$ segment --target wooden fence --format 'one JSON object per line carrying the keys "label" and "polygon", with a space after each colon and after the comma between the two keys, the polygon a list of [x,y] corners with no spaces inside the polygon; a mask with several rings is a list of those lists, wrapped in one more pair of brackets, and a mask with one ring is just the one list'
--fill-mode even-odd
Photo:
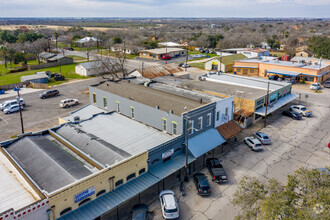
{"label": "wooden fence", "polygon": [[48,89],[48,84],[46,83],[36,83],[30,82],[31,87],[37,89]]}

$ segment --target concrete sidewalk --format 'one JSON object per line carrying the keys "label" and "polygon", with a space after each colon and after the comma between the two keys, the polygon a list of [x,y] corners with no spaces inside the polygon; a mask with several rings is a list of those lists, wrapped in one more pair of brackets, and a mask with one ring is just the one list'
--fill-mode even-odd
{"label": "concrete sidewalk", "polygon": [[[10,90],[6,90],[5,94],[1,94],[0,96],[0,100],[3,99],[14,97],[18,96],[17,95],[17,91],[15,91],[12,89]],[[46,89],[41,89],[25,88],[21,88],[20,91],[20,95],[22,95],[35,92],[38,91],[42,91]]]}

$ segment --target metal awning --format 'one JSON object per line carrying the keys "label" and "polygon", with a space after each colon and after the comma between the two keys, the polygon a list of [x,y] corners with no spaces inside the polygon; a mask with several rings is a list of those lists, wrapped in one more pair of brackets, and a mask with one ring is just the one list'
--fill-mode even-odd
{"label": "metal awning", "polygon": [[[150,170],[146,173],[128,182],[117,188],[113,191],[107,193],[79,208],[59,218],[59,220],[87,220],[94,219],[98,217],[124,203],[135,196],[152,186],[158,182],[185,166],[185,154],[180,154],[163,163],[155,168]],[[188,155],[188,163],[190,163],[196,159]]]}
{"label": "metal awning", "polygon": [[[150,173],[157,177],[160,180],[165,178],[172,174],[180,169],[185,166],[185,162],[186,158],[185,154],[180,154],[176,156],[167,161],[148,171]],[[194,161],[196,159],[191,156],[188,155],[188,164]]]}
{"label": "metal awning", "polygon": [[302,73],[290,71],[283,70],[277,69],[272,69],[266,72],[268,73],[282,75],[287,76],[296,77],[302,74]]}
{"label": "metal awning", "polygon": [[[267,108],[267,115],[271,113],[280,108],[286,104],[292,101],[298,97],[298,95],[294,94],[289,94],[280,99],[275,103],[274,104],[270,104]],[[255,110],[255,114],[262,115],[260,116],[265,116],[265,108],[267,107],[264,107],[260,109],[256,111]]]}
{"label": "metal awning", "polygon": [[219,133],[215,128],[212,128],[188,140],[188,144],[189,152],[196,158],[200,157],[202,155],[218,146],[226,141]]}

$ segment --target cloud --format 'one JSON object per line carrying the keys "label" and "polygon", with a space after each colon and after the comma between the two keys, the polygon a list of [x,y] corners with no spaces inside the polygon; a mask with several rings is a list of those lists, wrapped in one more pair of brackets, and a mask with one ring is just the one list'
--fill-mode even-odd
{"label": "cloud", "polygon": [[57,0],[50,2],[47,0],[1,0],[0,16],[5,17],[93,17],[293,17],[297,16],[304,17],[329,17],[330,5],[329,0],[169,0],[165,1],[153,0]]}

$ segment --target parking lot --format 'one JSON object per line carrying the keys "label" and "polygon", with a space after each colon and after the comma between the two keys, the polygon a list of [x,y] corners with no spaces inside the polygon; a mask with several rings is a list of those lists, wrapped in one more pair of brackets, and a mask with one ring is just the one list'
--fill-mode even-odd
{"label": "parking lot", "polygon": [[[320,168],[329,165],[330,155],[327,146],[330,141],[330,111],[329,94],[310,94],[306,102],[302,102],[314,112],[312,118],[304,118],[298,121],[290,118],[281,116],[281,109],[274,113],[269,121],[273,121],[266,128],[260,129],[271,137],[272,141],[272,145],[265,146],[264,151],[260,152],[253,152],[243,142],[235,147],[228,153],[220,157],[226,170],[229,180],[226,184],[219,184],[209,181],[212,189],[212,194],[208,197],[202,197],[197,195],[196,189],[191,177],[186,186],[186,196],[181,196],[177,186],[173,189],[176,194],[179,201],[180,213],[180,219],[194,219],[198,220],[211,219],[233,219],[239,211],[232,203],[233,195],[237,188],[237,184],[243,176],[253,176],[263,180],[271,178],[275,178],[284,184],[288,175],[300,167]],[[155,200],[149,207],[149,211],[153,211],[153,219],[162,219],[159,201]],[[244,131],[239,135],[240,141],[244,137],[251,134],[262,127],[263,123],[262,121]],[[210,181],[209,171],[205,169],[201,171],[206,174]]]}
{"label": "parking lot", "polygon": [[[93,79],[70,83],[52,88],[59,90],[60,94],[59,96],[45,99],[40,99],[39,95],[41,91],[24,94],[20,97],[24,98],[26,105],[22,112],[24,124],[25,132],[33,131],[34,132],[49,128],[58,125],[58,118],[61,117],[68,116],[70,112],[83,106],[89,104],[88,85],[95,83],[100,79],[94,78]],[[21,127],[19,113],[5,114],[1,110],[0,115],[0,142],[9,139],[13,136],[21,133]],[[60,100],[67,98],[76,98],[79,100],[79,104],[68,108],[63,108],[59,107]],[[11,98],[0,99],[0,103],[6,100],[16,99],[14,97],[9,97]]]}

